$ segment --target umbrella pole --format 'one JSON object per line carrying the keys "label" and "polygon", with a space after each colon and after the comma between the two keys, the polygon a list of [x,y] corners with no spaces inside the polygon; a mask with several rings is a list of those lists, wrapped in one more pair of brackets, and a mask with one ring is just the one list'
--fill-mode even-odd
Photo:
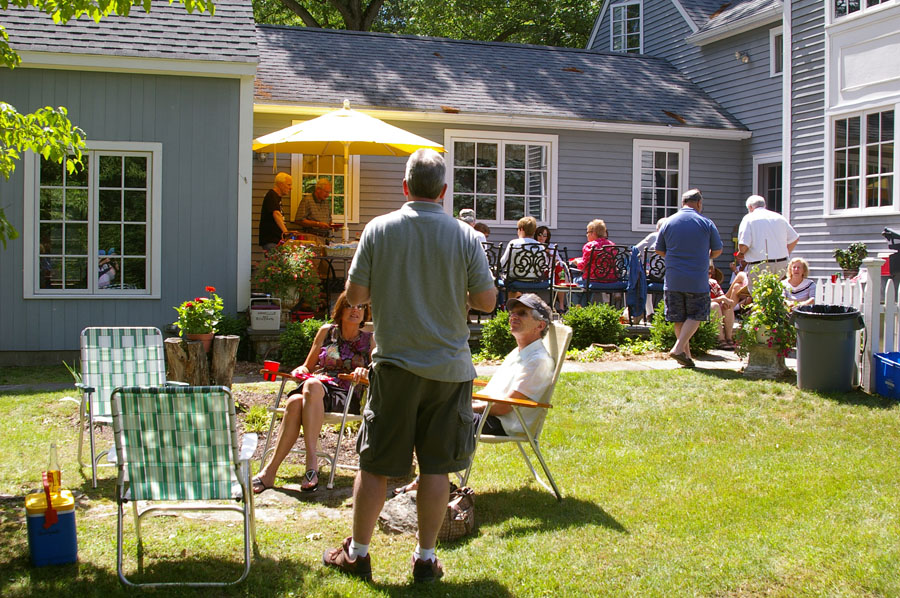
{"label": "umbrella pole", "polygon": [[348,185],[349,159],[349,142],[344,142],[344,174],[343,187],[344,191],[343,210],[343,223],[342,234],[343,242],[346,243],[349,241],[349,231],[347,223],[349,203],[349,189]]}

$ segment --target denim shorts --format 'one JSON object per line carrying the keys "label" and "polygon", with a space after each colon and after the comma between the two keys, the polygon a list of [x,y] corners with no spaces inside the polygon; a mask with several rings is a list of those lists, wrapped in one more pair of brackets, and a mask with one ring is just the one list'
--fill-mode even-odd
{"label": "denim shorts", "polygon": [[474,421],[472,409],[472,382],[444,382],[426,379],[391,364],[379,363],[370,368],[369,399],[363,411],[363,423],[357,439],[357,450],[360,456],[360,468],[369,473],[391,477],[401,477],[409,474],[412,464],[412,454],[415,449],[420,472],[424,474],[444,474],[464,470],[469,464],[474,448]]}
{"label": "denim shorts", "polygon": [[697,293],[664,290],[665,314],[665,320],[671,322],[683,322],[689,319],[696,321],[705,321],[709,319],[710,309],[710,299],[709,292]]}

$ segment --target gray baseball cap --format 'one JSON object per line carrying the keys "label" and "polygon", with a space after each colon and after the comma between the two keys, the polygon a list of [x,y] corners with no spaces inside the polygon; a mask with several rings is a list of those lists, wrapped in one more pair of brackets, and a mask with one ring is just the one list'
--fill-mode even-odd
{"label": "gray baseball cap", "polygon": [[518,305],[522,305],[528,308],[536,310],[542,319],[549,324],[551,320],[551,308],[538,296],[532,293],[524,294],[517,298],[510,299],[506,305],[508,311],[512,309]]}

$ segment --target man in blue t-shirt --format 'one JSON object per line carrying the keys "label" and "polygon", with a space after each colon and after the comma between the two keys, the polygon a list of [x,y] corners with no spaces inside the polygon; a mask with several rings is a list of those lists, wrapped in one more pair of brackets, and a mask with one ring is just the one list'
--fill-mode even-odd
{"label": "man in blue t-shirt", "polygon": [[666,220],[660,229],[655,252],[664,257],[666,267],[664,283],[665,316],[667,321],[673,322],[677,340],[669,355],[685,367],[694,367],[689,344],[690,339],[699,327],[701,322],[709,319],[710,304],[709,285],[709,260],[720,256],[723,246],[716,227],[712,221],[702,215],[702,195],[698,189],[691,189],[682,195],[683,208]]}

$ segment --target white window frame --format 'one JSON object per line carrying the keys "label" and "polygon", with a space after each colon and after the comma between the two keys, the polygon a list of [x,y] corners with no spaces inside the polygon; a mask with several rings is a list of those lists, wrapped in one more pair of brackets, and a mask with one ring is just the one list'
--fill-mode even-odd
{"label": "white window frame", "polygon": [[[780,26],[769,30],[769,57],[770,77],[781,76],[784,69],[784,40],[783,27]],[[780,44],[781,50],[781,57],[782,59],[780,64],[776,61],[777,51]],[[779,35],[781,42],[779,45]]]}
{"label": "white window frame", "polygon": [[[347,224],[359,224],[359,189],[360,155],[349,155],[347,181],[345,181],[345,202],[351,208],[347,214]],[[291,167],[291,175],[294,183],[292,188],[290,204],[289,220],[294,220],[296,212],[302,199],[302,160],[305,154],[292,154]],[[336,215],[332,213],[333,222],[343,223],[343,215]],[[292,119],[292,125],[308,121]]]}
{"label": "white window frame", "polygon": [[[348,164],[348,179],[345,183],[345,190],[346,194],[345,201],[349,206],[347,217],[347,224],[359,224],[359,186],[360,156],[351,154]],[[289,220],[293,221],[303,197],[302,178],[302,161],[305,154],[292,154],[291,169],[291,175],[294,182],[291,193]],[[343,223],[343,215],[332,213],[333,223]]]}
{"label": "white window frame", "polygon": [[[846,112],[829,114],[827,119],[824,194],[824,214],[829,217],[852,217],[894,214],[900,213],[900,166],[897,145],[900,140],[900,127],[897,120],[900,115],[900,103],[868,107]],[[865,207],[866,169],[866,115],[887,111],[894,111],[894,129],[893,188],[891,204],[887,206]],[[835,140],[834,133],[835,121],[851,118],[855,116],[860,117],[861,136],[860,161],[859,208],[834,209],[834,162]]]}
{"label": "white window frame", "polygon": [[[23,257],[23,295],[25,299],[159,299],[161,291],[161,259],[162,237],[161,233],[162,193],[162,143],[152,142],[87,141],[85,153],[122,152],[150,154],[148,228],[149,247],[146,258],[149,262],[147,289],[95,289],[96,277],[89,277],[89,289],[39,289],[39,235],[37,229],[39,223],[40,155],[28,151],[24,161],[25,179],[24,196],[23,246],[30,249]],[[88,210],[89,235],[88,240],[88,271],[97,272],[98,252],[98,224],[96,210],[98,195],[98,188],[95,183],[89,187],[90,199]],[[89,168],[96,169],[97,160],[92,156]]]}
{"label": "white window frame", "polygon": [[680,152],[679,169],[678,205],[676,209],[680,209],[680,197],[688,189],[689,163],[690,143],[663,140],[645,139],[633,139],[632,197],[632,232],[648,232],[656,230],[656,223],[643,224],[640,220],[641,204],[641,152],[648,151]]}
{"label": "white window frame", "polygon": [[868,14],[884,9],[889,6],[896,6],[897,2],[894,0],[888,0],[884,1],[879,4],[869,7],[866,0],[860,0],[860,9],[851,13],[844,15],[837,15],[835,8],[835,0],[826,0],[827,11],[827,19],[829,24],[838,22],[842,23],[848,20],[862,17]]}
{"label": "white window frame", "polygon": [[[627,0],[622,2],[618,2],[610,6],[610,36],[609,47],[611,52],[632,53],[627,50],[627,39],[624,50],[614,50],[614,16],[616,8],[624,8],[627,12],[627,7],[631,5],[638,5],[640,13],[639,18],[640,27],[639,36],[640,39],[638,53],[643,54],[643,48],[644,28],[643,21],[644,13],[642,0]],[[623,31],[623,35],[627,38],[627,33]]]}
{"label": "white window frame", "polygon": [[551,229],[555,229],[557,225],[558,173],[558,135],[496,131],[445,129],[444,134],[445,159],[448,165],[446,172],[447,191],[445,195],[444,211],[452,215],[454,211],[453,179],[455,141],[467,141],[498,144],[497,212],[498,220],[479,220],[490,226],[515,226],[518,219],[510,220],[503,217],[505,195],[502,187],[503,157],[503,143],[548,144],[548,220],[541,220],[537,224],[547,226]]}

